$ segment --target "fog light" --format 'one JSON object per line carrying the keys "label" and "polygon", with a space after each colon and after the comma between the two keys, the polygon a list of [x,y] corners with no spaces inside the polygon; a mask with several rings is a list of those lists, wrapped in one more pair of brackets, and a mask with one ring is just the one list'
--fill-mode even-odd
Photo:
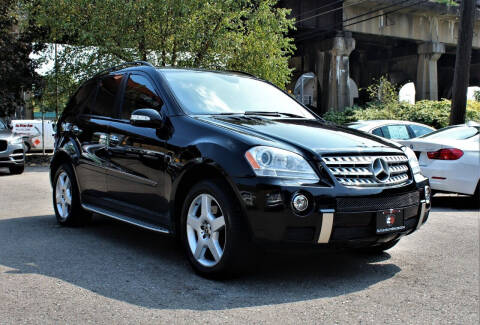
{"label": "fog light", "polygon": [[425,186],[425,202],[428,204],[430,204],[431,196],[431,190],[430,186]]}
{"label": "fog light", "polygon": [[308,200],[306,196],[302,194],[297,194],[293,197],[292,202],[292,204],[294,208],[297,212],[303,212],[307,210],[309,204]]}

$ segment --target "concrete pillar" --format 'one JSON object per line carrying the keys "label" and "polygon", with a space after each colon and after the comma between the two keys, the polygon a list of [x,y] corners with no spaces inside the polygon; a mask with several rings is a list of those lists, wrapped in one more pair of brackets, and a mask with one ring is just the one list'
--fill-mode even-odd
{"label": "concrete pillar", "polygon": [[445,51],[445,46],[443,43],[435,42],[430,42],[426,43],[423,43],[418,46],[418,60],[417,71],[416,94],[416,100],[422,100],[426,99],[433,100],[438,100],[438,85],[437,62],[438,60]]}
{"label": "concrete pillar", "polygon": [[339,35],[333,38],[321,41],[316,48],[316,70],[321,89],[321,102],[320,100],[321,114],[329,110],[341,111],[350,104],[350,94],[348,85],[349,73],[349,56],[355,47],[355,41],[349,32],[343,35]]}

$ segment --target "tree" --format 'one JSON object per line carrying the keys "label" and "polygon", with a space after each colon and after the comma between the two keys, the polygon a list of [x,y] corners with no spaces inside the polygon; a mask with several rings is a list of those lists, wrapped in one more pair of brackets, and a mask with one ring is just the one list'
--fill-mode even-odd
{"label": "tree", "polygon": [[480,102],[480,90],[476,90],[478,91],[474,91],[474,95],[475,101]]}
{"label": "tree", "polygon": [[63,43],[63,49],[58,56],[58,70],[60,75],[72,77],[77,81],[84,79],[101,69],[126,61],[147,60],[158,66],[198,67],[212,69],[228,69],[245,71],[266,79],[282,87],[289,81],[291,70],[288,66],[288,58],[294,49],[293,40],[286,36],[289,30],[294,28],[293,20],[287,18],[289,10],[276,7],[277,0],[145,0],[129,1],[107,0],[98,1],[88,0],[38,0],[41,4],[35,16],[40,25],[49,30],[49,41],[53,43]]}
{"label": "tree", "polygon": [[18,109],[24,106],[23,92],[31,90],[35,84],[40,85],[39,77],[35,72],[36,64],[29,59],[30,52],[41,49],[41,44],[32,44],[32,39],[37,34],[38,30],[29,24],[27,19],[25,26],[19,24],[17,17],[21,12],[18,2],[13,0],[2,0],[0,3],[0,117],[10,116]]}
{"label": "tree", "polygon": [[456,53],[455,67],[453,84],[452,107],[450,117],[450,124],[452,125],[465,123],[467,99],[467,93],[470,71],[473,33],[475,21],[476,9],[476,5],[475,0],[463,0],[460,9],[460,19],[458,35],[458,43]]}

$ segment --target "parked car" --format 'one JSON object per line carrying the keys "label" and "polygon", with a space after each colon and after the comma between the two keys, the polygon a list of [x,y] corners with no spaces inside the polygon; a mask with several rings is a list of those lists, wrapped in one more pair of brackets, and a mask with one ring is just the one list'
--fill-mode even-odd
{"label": "parked car", "polygon": [[[52,151],[54,147],[55,122],[48,120],[41,121],[43,120],[12,120],[12,130],[14,134],[18,135],[23,137],[25,143],[26,151],[29,152],[36,152],[43,151],[44,148],[47,151]],[[45,143],[43,146],[43,140]],[[44,136],[41,134],[44,133]]]}
{"label": "parked car", "polygon": [[25,159],[24,147],[22,138],[14,135],[13,134],[4,121],[0,120],[0,167],[8,167],[11,174],[19,174],[23,173],[24,169]]}
{"label": "parked car", "polygon": [[420,138],[401,142],[411,148],[416,154],[419,160],[422,173],[430,179],[430,183],[433,190],[444,192],[449,192],[472,195],[479,199],[480,177],[480,125],[475,123],[469,123],[469,124],[450,126],[424,136]]}
{"label": "parked car", "polygon": [[391,248],[404,236],[413,233],[427,220],[430,208],[430,191],[427,178],[422,176],[414,153],[410,149],[352,129],[330,125],[275,86],[252,76],[240,73],[166,68],[157,69],[147,64],[135,64],[111,69],[98,75],[83,84],[69,102],[59,121],[55,154],[51,164],[51,178],[55,215],[61,226],[86,222],[94,212],[154,231],[180,236],[193,269],[204,276],[217,277],[241,271],[252,260],[255,245],[273,244],[365,248],[378,252]]}
{"label": "parked car", "polygon": [[391,120],[369,120],[367,121],[358,121],[347,124],[348,127],[363,131],[369,133],[389,139],[395,140],[405,140],[422,136],[435,131],[435,128],[419,123],[407,121]]}

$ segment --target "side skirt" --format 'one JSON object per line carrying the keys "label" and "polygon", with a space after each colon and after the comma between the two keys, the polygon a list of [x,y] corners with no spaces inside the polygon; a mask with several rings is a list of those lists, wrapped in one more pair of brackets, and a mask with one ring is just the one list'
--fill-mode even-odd
{"label": "side skirt", "polygon": [[142,221],[126,216],[111,212],[111,211],[88,204],[82,204],[82,207],[86,210],[106,216],[126,223],[134,225],[138,227],[142,228],[156,232],[167,234],[172,234],[169,230],[163,227]]}

